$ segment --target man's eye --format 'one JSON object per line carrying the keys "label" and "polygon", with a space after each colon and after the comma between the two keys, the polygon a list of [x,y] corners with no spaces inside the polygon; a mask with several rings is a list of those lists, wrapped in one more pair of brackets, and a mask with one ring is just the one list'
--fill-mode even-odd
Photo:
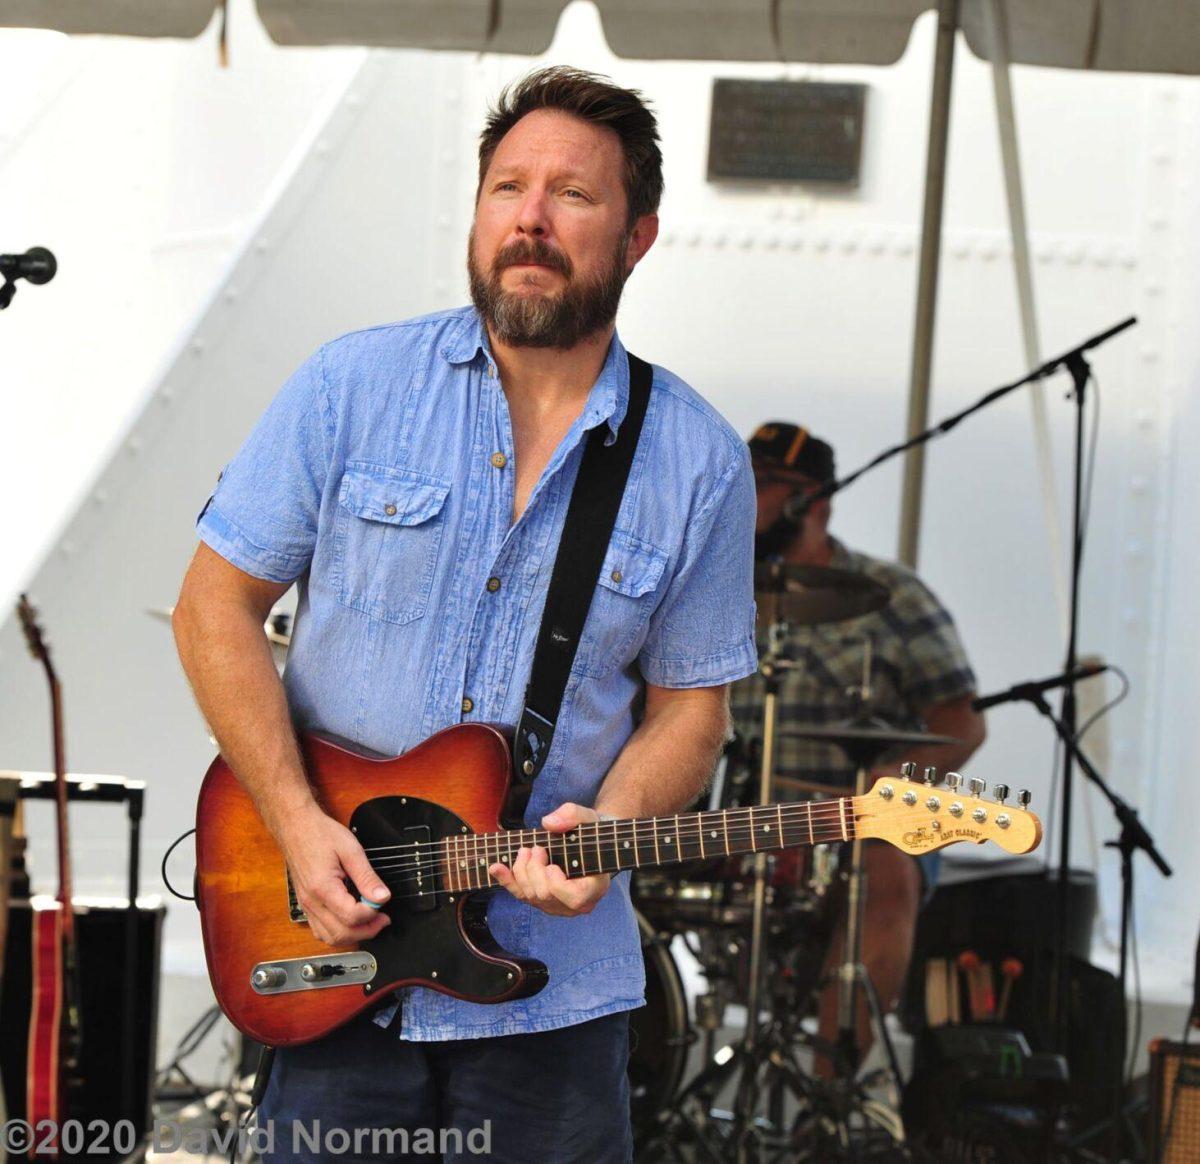
{"label": "man's eye", "polygon": [[586,196],[581,191],[571,188],[569,188],[564,191],[564,195],[578,199],[586,199]]}

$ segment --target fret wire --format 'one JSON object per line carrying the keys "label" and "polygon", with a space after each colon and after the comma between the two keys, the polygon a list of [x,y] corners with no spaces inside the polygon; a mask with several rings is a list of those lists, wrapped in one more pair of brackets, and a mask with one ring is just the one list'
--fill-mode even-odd
{"label": "fret wire", "polygon": [[699,836],[700,850],[700,858],[705,859],[704,834],[705,830],[704,813],[696,813]]}
{"label": "fret wire", "polygon": [[721,814],[724,833],[724,842],[726,855],[731,855],[728,828],[728,814],[729,810],[723,810]]}
{"label": "fret wire", "polygon": [[659,844],[658,829],[658,820],[655,816],[652,820],[652,827],[654,839],[655,857],[655,862],[657,866],[662,864]]}
{"label": "fret wire", "polygon": [[595,835],[595,840],[597,860],[597,872],[603,872],[604,868],[604,864],[600,846],[600,836],[599,821],[594,823]]}

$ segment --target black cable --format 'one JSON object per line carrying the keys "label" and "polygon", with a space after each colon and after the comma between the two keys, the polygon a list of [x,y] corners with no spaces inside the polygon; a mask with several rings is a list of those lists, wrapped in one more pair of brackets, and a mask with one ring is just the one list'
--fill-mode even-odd
{"label": "black cable", "polygon": [[1118,694],[1091,715],[1079,729],[1076,734],[1075,739],[1076,744],[1080,743],[1086,733],[1103,717],[1118,706],[1129,694],[1131,687],[1131,683],[1127,675],[1119,665],[1109,663],[1107,668],[1116,673],[1122,684],[1122,689]]}
{"label": "black cable", "polygon": [[195,833],[197,829],[193,828],[183,833],[169,846],[163,857],[160,868],[161,875],[163,882],[171,893],[179,899],[191,902],[196,900],[195,895],[185,895],[179,892],[172,886],[167,873],[167,863],[175,848],[184,840]]}

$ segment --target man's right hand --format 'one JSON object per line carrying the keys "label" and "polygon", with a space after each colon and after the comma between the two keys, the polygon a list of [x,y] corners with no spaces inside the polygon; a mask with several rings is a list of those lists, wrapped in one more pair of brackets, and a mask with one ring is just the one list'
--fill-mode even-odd
{"label": "man's right hand", "polygon": [[289,820],[279,833],[279,841],[291,874],[296,897],[306,914],[311,932],[320,940],[332,946],[361,943],[376,936],[390,921],[385,913],[362,903],[347,886],[347,878],[364,898],[382,904],[390,899],[390,891],[370,865],[363,849],[351,831],[313,805],[311,810]]}

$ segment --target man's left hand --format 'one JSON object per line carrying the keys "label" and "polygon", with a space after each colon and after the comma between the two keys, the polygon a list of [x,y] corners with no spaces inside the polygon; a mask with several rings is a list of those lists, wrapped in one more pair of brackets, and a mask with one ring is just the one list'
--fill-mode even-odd
{"label": "man's left hand", "polygon": [[[590,913],[608,889],[611,882],[610,873],[568,878],[564,870],[551,863],[548,852],[539,846],[520,849],[511,867],[498,863],[490,866],[489,871],[493,879],[517,898],[555,916],[580,916]],[[584,823],[591,823],[600,819],[594,810],[568,802],[543,818],[542,826],[550,832],[565,833]]]}

